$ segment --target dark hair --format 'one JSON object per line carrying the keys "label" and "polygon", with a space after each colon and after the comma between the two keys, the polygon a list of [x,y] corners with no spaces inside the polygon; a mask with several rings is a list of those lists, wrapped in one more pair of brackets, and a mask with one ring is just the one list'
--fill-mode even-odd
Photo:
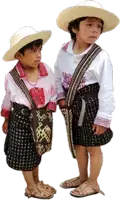
{"label": "dark hair", "polygon": [[24,55],[24,51],[27,49],[32,49],[33,47],[37,47],[42,46],[43,42],[43,40],[41,39],[39,39],[34,41],[30,43],[29,43],[20,49],[19,52],[23,55]]}
{"label": "dark hair", "polygon": [[[81,17],[83,18],[78,18],[72,21],[68,24],[68,29],[71,36],[71,39],[73,39],[75,43],[76,39],[76,34],[71,30],[74,29],[79,30],[79,26],[80,22],[85,20],[90,17]],[[102,33],[103,29],[103,27],[102,25],[101,33]],[[101,19],[102,24],[103,26],[104,24],[104,23]]]}

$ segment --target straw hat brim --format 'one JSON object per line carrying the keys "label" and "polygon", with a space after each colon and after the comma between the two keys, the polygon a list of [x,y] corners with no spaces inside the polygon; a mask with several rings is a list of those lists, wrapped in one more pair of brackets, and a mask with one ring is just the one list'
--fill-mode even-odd
{"label": "straw hat brim", "polygon": [[75,7],[70,7],[62,11],[59,15],[57,19],[57,24],[59,28],[63,29],[63,30],[68,32],[68,26],[69,22],[70,22],[78,18],[85,17],[95,17],[103,20],[104,22],[103,32],[105,32],[109,31],[113,29],[118,25],[120,20],[119,19],[116,15],[108,11],[101,8],[99,8],[88,6],[73,6]]}
{"label": "straw hat brim", "polygon": [[43,45],[48,41],[51,36],[52,32],[48,30],[49,31],[41,31],[34,34],[29,35],[21,40],[7,51],[3,57],[3,60],[6,61],[11,61],[17,59],[14,57],[17,52],[23,47],[28,44],[36,40],[41,39],[43,40]]}

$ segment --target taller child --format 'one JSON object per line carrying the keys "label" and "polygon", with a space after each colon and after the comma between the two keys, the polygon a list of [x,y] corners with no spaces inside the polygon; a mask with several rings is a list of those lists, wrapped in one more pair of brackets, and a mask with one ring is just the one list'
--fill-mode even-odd
{"label": "taller child", "polygon": [[[60,13],[57,19],[57,23],[58,27],[70,33],[71,41],[62,46],[57,58],[55,65],[55,71],[57,91],[57,102],[63,114],[64,114],[68,132],[69,139],[69,143],[73,156],[77,159],[80,175],[77,177],[66,181],[61,184],[61,187],[66,188],[77,188],[71,191],[70,194],[77,197],[85,196],[101,192],[97,181],[101,168],[103,162],[103,158],[101,150],[101,146],[107,144],[111,140],[113,133],[110,127],[112,113],[114,109],[113,86],[113,68],[108,53],[95,44],[100,35],[104,32],[110,31],[118,25],[119,21],[118,17],[112,13],[102,8],[100,4],[94,1],[83,1],[79,5],[67,8]],[[88,178],[88,153],[90,156],[90,175]]]}

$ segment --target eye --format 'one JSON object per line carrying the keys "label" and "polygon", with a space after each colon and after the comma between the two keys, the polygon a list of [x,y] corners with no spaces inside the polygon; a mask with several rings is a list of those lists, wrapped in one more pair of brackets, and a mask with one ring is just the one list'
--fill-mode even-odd
{"label": "eye", "polygon": [[102,29],[102,25],[97,25],[99,26],[97,27]]}
{"label": "eye", "polygon": [[87,26],[91,27],[92,25],[92,23],[88,23]]}

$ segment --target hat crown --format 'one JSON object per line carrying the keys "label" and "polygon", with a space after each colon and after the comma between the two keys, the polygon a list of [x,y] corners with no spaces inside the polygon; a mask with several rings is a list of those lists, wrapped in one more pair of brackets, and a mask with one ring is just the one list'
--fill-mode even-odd
{"label": "hat crown", "polygon": [[23,27],[16,31],[12,36],[10,40],[10,47],[13,47],[15,45],[21,40],[30,35],[37,33],[37,31],[31,27],[27,26],[25,27]]}
{"label": "hat crown", "polygon": [[88,0],[84,1],[77,5],[80,6],[88,6],[98,8],[103,8],[101,4],[93,0]]}

